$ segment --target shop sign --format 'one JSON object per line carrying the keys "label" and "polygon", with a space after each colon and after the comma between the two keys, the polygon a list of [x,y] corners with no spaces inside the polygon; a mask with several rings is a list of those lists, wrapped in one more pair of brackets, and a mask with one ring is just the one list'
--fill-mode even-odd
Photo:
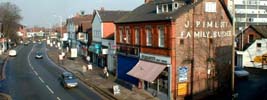
{"label": "shop sign", "polygon": [[187,87],[188,83],[178,83],[177,88],[178,86],[177,91],[177,95],[179,96],[183,96],[187,94]]}
{"label": "shop sign", "polygon": [[181,66],[180,68],[179,66],[178,72],[179,76],[179,80],[178,78],[179,82],[187,82],[188,78],[187,79],[188,75],[188,67],[186,66]]}
{"label": "shop sign", "polygon": [[102,54],[108,54],[108,49],[102,49]]}
{"label": "shop sign", "polygon": [[148,61],[157,62],[165,64],[170,64],[170,57],[159,56],[157,55],[152,55],[148,54],[140,53],[140,59],[147,60]]}

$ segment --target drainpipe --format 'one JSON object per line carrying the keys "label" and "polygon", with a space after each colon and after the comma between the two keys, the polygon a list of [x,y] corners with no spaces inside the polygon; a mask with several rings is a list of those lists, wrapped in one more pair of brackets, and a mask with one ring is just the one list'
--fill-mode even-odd
{"label": "drainpipe", "polygon": [[172,80],[171,75],[172,77],[171,65],[169,64],[167,64],[168,70],[168,100],[172,100],[172,95],[171,88],[172,90],[171,85]]}

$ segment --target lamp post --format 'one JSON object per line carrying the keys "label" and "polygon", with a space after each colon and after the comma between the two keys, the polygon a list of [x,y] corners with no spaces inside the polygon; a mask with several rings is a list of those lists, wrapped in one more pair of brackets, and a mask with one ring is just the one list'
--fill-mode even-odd
{"label": "lamp post", "polygon": [[234,78],[235,78],[234,74],[235,66],[235,45],[234,47],[235,39],[235,27],[236,23],[234,22],[236,22],[235,15],[235,5],[234,0],[232,0],[232,24],[233,22],[232,27],[232,64],[231,69],[232,67],[231,72],[231,88],[232,96],[232,100],[234,100],[238,95],[239,94],[235,93],[235,82]]}
{"label": "lamp post", "polygon": [[241,50],[243,50],[243,31],[244,31],[242,27],[239,27],[239,31],[241,31],[240,35],[241,33]]}
{"label": "lamp post", "polygon": [[[62,16],[54,15],[52,16],[60,18],[60,38],[61,46],[60,44],[61,48],[61,49],[63,53],[63,42],[61,38],[62,38],[62,33],[63,35],[62,30],[62,26],[63,28],[62,22],[62,18],[63,20]],[[59,48],[60,50],[60,47]]]}

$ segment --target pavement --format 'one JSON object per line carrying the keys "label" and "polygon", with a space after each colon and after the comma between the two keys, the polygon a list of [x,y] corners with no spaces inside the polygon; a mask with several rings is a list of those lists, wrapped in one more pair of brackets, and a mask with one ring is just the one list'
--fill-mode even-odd
{"label": "pavement", "polygon": [[[139,89],[135,87],[131,87],[122,81],[117,79],[113,75],[109,75],[108,79],[104,77],[103,70],[102,68],[95,66],[94,65],[92,70],[87,70],[82,66],[86,66],[88,65],[86,61],[82,57],[78,57],[75,59],[69,59],[67,58],[71,54],[67,53],[66,52],[66,56],[67,56],[64,60],[64,64],[58,62],[58,55],[60,51],[54,47],[47,46],[47,53],[51,60],[57,64],[58,65],[73,73],[82,81],[86,84],[104,97],[109,100],[158,100],[160,99],[153,96],[149,93],[142,89]],[[116,86],[114,85],[118,85],[120,90],[120,93],[115,95],[113,92],[113,86]]]}
{"label": "pavement", "polygon": [[[0,57],[0,80],[4,80],[6,78],[5,75],[5,66],[7,59],[8,55],[6,51],[5,53],[1,54]],[[11,96],[5,93],[0,92],[0,100],[12,100]]]}

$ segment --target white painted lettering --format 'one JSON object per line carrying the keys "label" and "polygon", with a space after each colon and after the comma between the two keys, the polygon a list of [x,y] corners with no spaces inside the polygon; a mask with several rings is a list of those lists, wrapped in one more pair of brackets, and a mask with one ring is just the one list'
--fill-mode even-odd
{"label": "white painted lettering", "polygon": [[207,21],[207,28],[212,28],[213,24],[213,22],[211,21]]}
{"label": "white painted lettering", "polygon": [[190,23],[189,25],[189,23],[191,22],[187,21],[184,26],[185,28],[189,28]]}

